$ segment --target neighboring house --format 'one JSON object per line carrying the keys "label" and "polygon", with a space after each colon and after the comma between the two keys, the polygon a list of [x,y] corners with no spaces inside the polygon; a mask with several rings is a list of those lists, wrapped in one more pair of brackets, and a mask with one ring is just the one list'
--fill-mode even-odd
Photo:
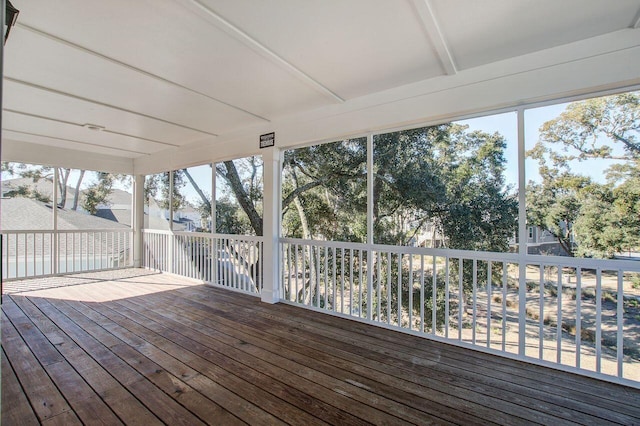
{"label": "neighboring house", "polygon": [[[201,214],[196,209],[189,205],[187,205],[174,212],[173,231],[183,231],[194,232],[199,230],[202,226]],[[170,213],[168,209],[161,208],[154,199],[150,198],[145,208],[145,228],[164,230],[170,230],[169,221]]]}
{"label": "neighboring house", "polygon": [[132,194],[119,189],[113,189],[112,193],[110,194],[105,203],[99,204],[97,208],[96,216],[99,217],[117,222],[131,227],[132,221]]}
{"label": "neighboring house", "polygon": [[429,248],[439,248],[443,247],[445,242],[445,238],[443,234],[439,231],[438,227],[434,223],[430,222],[423,226],[422,231],[413,238],[409,245],[422,247]]}
{"label": "neighboring house", "polygon": [[[566,256],[569,255],[566,251],[560,244],[555,236],[549,231],[536,225],[529,225],[527,228],[527,239],[526,241],[528,254],[542,254]],[[517,233],[510,239],[509,243],[511,251],[517,251],[518,241],[518,236]],[[560,225],[564,232],[566,228],[566,224],[562,223]],[[575,244],[573,238],[573,233],[570,239],[571,244]]]}

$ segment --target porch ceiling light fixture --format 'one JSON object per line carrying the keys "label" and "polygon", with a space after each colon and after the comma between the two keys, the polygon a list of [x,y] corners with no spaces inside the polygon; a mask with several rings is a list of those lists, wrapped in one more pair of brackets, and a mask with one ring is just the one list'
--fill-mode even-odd
{"label": "porch ceiling light fixture", "polygon": [[4,44],[6,44],[10,31],[12,26],[14,26],[18,18],[19,10],[14,7],[11,3],[10,0],[6,0],[5,15],[5,21]]}
{"label": "porch ceiling light fixture", "polygon": [[86,123],[87,124],[83,124],[82,127],[94,131],[101,131],[105,130],[105,127],[103,126],[98,125],[94,124]]}

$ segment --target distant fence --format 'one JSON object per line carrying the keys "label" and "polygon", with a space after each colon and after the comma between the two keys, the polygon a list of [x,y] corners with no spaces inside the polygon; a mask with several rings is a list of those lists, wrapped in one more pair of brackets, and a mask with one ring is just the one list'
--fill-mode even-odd
{"label": "distant fence", "polygon": [[128,267],[132,265],[131,253],[132,233],[130,229],[90,229],[86,230],[2,230],[2,280],[8,280],[53,275],[57,274],[120,268]]}

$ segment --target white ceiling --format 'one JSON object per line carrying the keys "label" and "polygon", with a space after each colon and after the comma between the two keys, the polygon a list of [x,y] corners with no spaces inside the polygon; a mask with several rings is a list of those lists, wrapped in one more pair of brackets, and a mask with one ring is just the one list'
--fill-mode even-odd
{"label": "white ceiling", "polygon": [[[640,0],[292,0],[11,0],[21,13],[5,47],[2,134],[4,143],[12,144],[13,157],[22,144],[33,144],[136,161],[199,144],[213,144],[242,129],[263,127],[311,111],[325,111],[330,115],[333,108],[364,108],[374,94],[398,92],[419,82],[433,82],[433,91],[451,84],[458,75],[471,75],[483,66],[621,31],[638,31]],[[102,131],[89,130],[85,124],[101,125]]]}

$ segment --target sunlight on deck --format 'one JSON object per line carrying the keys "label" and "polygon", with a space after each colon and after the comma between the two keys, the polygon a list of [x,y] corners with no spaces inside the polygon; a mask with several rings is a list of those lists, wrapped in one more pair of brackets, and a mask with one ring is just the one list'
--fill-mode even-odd
{"label": "sunlight on deck", "polygon": [[10,294],[26,294],[33,296],[55,299],[91,302],[102,302],[113,301],[134,296],[140,296],[193,286],[204,285],[201,281],[143,269],[125,269],[32,279],[11,281],[4,284],[3,293]]}

